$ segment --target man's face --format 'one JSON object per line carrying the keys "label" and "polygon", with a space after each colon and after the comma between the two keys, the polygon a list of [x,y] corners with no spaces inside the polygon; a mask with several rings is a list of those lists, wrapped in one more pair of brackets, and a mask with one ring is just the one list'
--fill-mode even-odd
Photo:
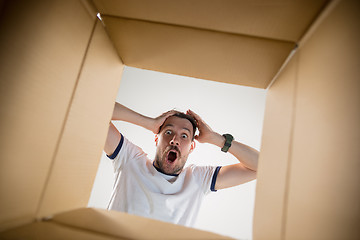
{"label": "man's face", "polygon": [[155,159],[155,166],[161,169],[164,173],[169,174],[179,174],[183,168],[190,153],[194,148],[196,143],[192,140],[193,134],[193,127],[189,120],[174,116],[170,116],[164,123],[160,133],[157,135],[155,139],[157,147]]}

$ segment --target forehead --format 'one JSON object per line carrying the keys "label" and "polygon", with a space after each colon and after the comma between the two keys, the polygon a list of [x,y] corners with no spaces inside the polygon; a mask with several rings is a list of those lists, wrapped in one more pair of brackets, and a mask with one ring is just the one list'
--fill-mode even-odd
{"label": "forehead", "polygon": [[175,116],[170,116],[172,117],[167,118],[163,125],[165,129],[167,127],[172,127],[182,129],[187,129],[192,135],[193,133],[193,127],[190,121],[187,119]]}

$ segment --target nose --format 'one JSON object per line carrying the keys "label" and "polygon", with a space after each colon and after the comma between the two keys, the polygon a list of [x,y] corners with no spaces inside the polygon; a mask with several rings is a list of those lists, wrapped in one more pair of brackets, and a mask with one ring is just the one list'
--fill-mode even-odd
{"label": "nose", "polygon": [[170,141],[170,145],[174,145],[179,146],[179,142],[177,137],[175,134],[172,139]]}

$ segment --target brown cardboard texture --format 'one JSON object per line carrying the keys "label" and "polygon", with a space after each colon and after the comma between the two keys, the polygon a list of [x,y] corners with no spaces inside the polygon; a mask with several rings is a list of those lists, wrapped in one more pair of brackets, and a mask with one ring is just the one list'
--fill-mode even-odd
{"label": "brown cardboard texture", "polygon": [[0,60],[1,85],[0,92],[1,105],[0,144],[1,149],[0,184],[0,230],[7,229],[33,220],[37,217],[86,206],[101,154],[119,83],[123,66],[103,28],[95,16],[91,17],[79,1],[6,1],[1,17],[0,38],[1,55]]}
{"label": "brown cardboard texture", "polygon": [[[17,221],[23,218],[30,220],[35,217],[47,180],[64,123],[64,119],[73,93],[74,87],[92,30],[95,19],[91,19],[83,9],[79,2],[63,4],[55,2],[6,1],[1,18],[1,40],[0,44],[1,52],[0,68],[1,76],[0,96],[1,100],[1,129],[0,144],[1,148],[0,215],[1,229],[12,221]],[[52,6],[57,11],[46,14]],[[71,18],[77,16],[79,20],[74,23]]]}
{"label": "brown cardboard texture", "polygon": [[103,16],[108,16],[125,18],[142,20],[146,22],[154,22],[187,27],[241,35],[292,42],[298,42],[317,16],[327,4],[328,0],[296,0],[288,1],[248,0],[243,1],[203,0],[172,1],[162,0],[94,0],[93,2]]}
{"label": "brown cardboard texture", "polygon": [[229,83],[261,88],[267,88],[288,56],[327,2],[323,0],[311,1],[271,2],[262,0],[254,1],[166,1],[159,0],[153,1],[140,0],[133,1],[94,0],[103,19],[109,34],[125,64],[129,66]]}
{"label": "brown cardboard texture", "polygon": [[13,240],[14,239],[40,240],[51,239],[58,240],[69,239],[100,240],[121,239],[125,238],[112,237],[108,235],[96,233],[92,231],[89,231],[77,228],[67,225],[61,225],[48,221],[46,222],[37,222],[25,225],[5,232],[1,232],[0,235],[1,239]]}
{"label": "brown cardboard texture", "polygon": [[[258,170],[258,175],[257,179],[258,183],[264,183],[257,185],[257,200],[262,202],[256,205],[255,218],[257,223],[256,228],[262,230],[256,232],[257,239],[266,239],[267,235],[272,237],[269,239],[281,239],[281,227],[283,223],[284,190],[286,187],[286,181],[288,169],[288,159],[290,152],[290,142],[292,133],[293,113],[295,98],[294,98],[296,74],[298,55],[295,55],[271,87],[267,95],[263,131],[261,152],[259,162],[261,163]],[[274,129],[276,129],[276,141],[274,141]],[[262,201],[266,199],[266,204]],[[270,142],[273,144],[264,144]]]}
{"label": "brown cardboard texture", "polygon": [[[120,212],[89,208],[83,208],[72,211],[57,214],[44,222],[39,222],[5,232],[0,235],[2,239],[13,239],[20,236],[29,239],[64,239],[63,237],[86,239],[88,237],[91,239],[177,239],[218,239],[233,239],[216,234],[159,221],[144,218]],[[39,234],[40,238],[32,237]]]}
{"label": "brown cardboard texture", "polygon": [[296,44],[291,42],[271,40],[260,38],[193,28],[128,19],[103,16],[107,29],[117,49],[119,54],[126,65],[146,69],[218,81],[262,88],[266,88]]}
{"label": "brown cardboard texture", "polygon": [[360,219],[359,203],[360,199],[359,176],[360,162],[360,132],[359,128],[360,114],[359,76],[360,48],[357,41],[360,37],[359,21],[360,5],[358,1],[340,1],[317,27],[301,47],[276,81],[269,89],[264,126],[258,177],[254,221],[254,239],[360,239],[359,225]]}

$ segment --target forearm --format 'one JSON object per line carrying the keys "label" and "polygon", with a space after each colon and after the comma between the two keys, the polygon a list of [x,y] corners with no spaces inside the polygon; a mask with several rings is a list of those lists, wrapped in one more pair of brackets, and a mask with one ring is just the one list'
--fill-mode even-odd
{"label": "forearm", "polygon": [[232,141],[232,145],[229,149],[229,152],[235,156],[244,166],[251,170],[256,171],[257,171],[258,163],[259,152],[257,150],[246,145],[236,141]]}
{"label": "forearm", "polygon": [[121,104],[116,102],[115,105],[112,117],[112,120],[118,120],[127,122],[146,128],[144,129],[152,130],[152,118],[142,115],[126,107]]}
{"label": "forearm", "polygon": [[[236,157],[239,161],[241,163],[247,168],[254,171],[257,171],[258,161],[259,152],[257,150],[246,145],[234,140],[232,143],[231,147],[229,148],[229,152]],[[219,134],[214,132],[209,140],[209,143],[217,146],[221,148],[224,146],[225,141],[225,137]]]}

